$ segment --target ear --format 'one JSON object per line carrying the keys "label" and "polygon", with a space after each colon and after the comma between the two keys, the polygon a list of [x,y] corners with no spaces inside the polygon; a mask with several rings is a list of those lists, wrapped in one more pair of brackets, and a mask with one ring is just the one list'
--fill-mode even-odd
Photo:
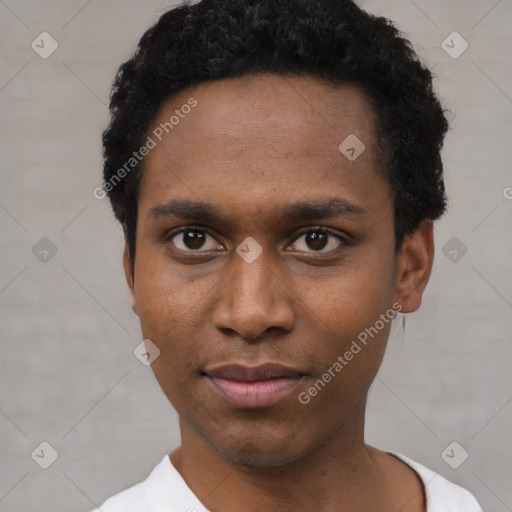
{"label": "ear", "polygon": [[433,224],[429,219],[423,221],[417,229],[412,234],[405,237],[400,252],[397,257],[395,292],[395,301],[402,305],[400,312],[407,313],[415,311],[420,307],[423,293],[429,280],[433,263],[434,251]]}
{"label": "ear", "polygon": [[125,241],[123,256],[123,263],[124,271],[131,298],[131,306],[134,313],[138,315],[136,304],[136,298],[134,284],[134,267],[131,261],[130,255],[128,247],[126,240]]}

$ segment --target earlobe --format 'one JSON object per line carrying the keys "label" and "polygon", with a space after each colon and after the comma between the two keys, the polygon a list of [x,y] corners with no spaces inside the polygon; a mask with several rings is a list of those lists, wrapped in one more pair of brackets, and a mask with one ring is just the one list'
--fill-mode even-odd
{"label": "earlobe", "polygon": [[130,254],[126,240],[123,253],[123,263],[124,271],[126,279],[130,294],[131,302],[131,307],[134,313],[138,315],[137,307],[136,302],[136,298],[134,284],[134,268],[131,261]]}
{"label": "earlobe", "polygon": [[401,313],[407,313],[415,311],[420,307],[423,293],[429,280],[433,263],[434,251],[433,226],[432,221],[428,220],[424,220],[420,225],[412,234],[405,237],[400,252],[397,257],[395,292],[395,301],[402,305]]}

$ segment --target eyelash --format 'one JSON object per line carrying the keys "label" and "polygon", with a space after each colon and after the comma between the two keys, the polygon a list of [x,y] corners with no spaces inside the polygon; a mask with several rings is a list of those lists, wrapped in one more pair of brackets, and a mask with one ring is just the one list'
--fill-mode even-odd
{"label": "eyelash", "polygon": [[[312,227],[299,233],[292,241],[289,245],[297,240],[304,235],[313,232],[326,234],[331,236],[339,242],[341,247],[347,247],[352,245],[352,244],[348,237],[345,237],[336,232],[335,232],[328,228],[322,227]],[[165,237],[165,242],[169,242],[178,235],[188,231],[195,231],[209,235],[216,240],[216,239],[206,228],[191,225],[180,229],[180,230],[173,232]],[[333,250],[325,252],[319,251],[297,251],[300,252],[310,252],[314,254],[326,254],[333,253],[339,250],[341,248],[339,247]],[[190,254],[201,254],[200,250],[183,251],[182,249],[176,248],[179,251]]]}

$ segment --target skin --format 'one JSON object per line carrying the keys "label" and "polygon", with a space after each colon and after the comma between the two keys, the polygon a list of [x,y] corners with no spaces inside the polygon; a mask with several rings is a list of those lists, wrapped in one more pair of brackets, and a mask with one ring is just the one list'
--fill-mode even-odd
{"label": "skin", "polygon": [[[148,135],[193,96],[199,104],[146,156],[139,197],[135,265],[125,246],[124,267],[135,313],[139,316],[144,339],[150,339],[162,351],[151,367],[162,389],[179,414],[182,443],[170,456],[172,463],[211,512],[252,511],[425,511],[421,479],[407,464],[364,443],[364,417],[368,390],[382,361],[389,330],[389,323],[305,406],[298,401],[298,393],[308,390],[365,329],[398,302],[405,313],[417,310],[430,275],[434,251],[432,223],[427,220],[405,240],[398,256],[394,250],[393,202],[389,185],[379,170],[374,113],[362,92],[352,85],[332,85],[310,77],[261,74],[200,84],[171,98],[163,106]],[[306,373],[295,391],[272,407],[244,409],[229,405],[212,387],[202,372],[207,368],[233,362],[252,366],[265,362],[279,363]],[[322,202],[340,198],[362,208],[365,213],[290,220],[283,216],[284,206],[298,202]],[[206,202],[217,208],[222,217],[196,219],[149,213],[175,199]],[[355,161],[348,161],[337,146],[350,134],[356,134],[367,148]],[[263,252],[249,264],[235,250],[250,235],[262,248]],[[197,226],[208,233],[191,244],[176,230]],[[348,245],[331,236],[318,240],[319,226],[349,239]]]}

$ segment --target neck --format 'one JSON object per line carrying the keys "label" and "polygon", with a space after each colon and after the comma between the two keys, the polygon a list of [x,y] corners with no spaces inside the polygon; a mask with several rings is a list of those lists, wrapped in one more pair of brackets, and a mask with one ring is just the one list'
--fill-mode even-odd
{"label": "neck", "polygon": [[[242,466],[229,461],[217,454],[190,426],[180,419],[182,445],[171,454],[171,461],[191,489],[211,512],[231,512],[243,510],[247,512],[268,511],[322,510],[326,511],[381,510],[389,498],[384,481],[375,458],[375,450],[364,444],[364,414],[366,401],[324,441],[318,446],[312,446],[308,454],[286,464],[275,467]],[[384,509],[394,510],[391,505]]]}

